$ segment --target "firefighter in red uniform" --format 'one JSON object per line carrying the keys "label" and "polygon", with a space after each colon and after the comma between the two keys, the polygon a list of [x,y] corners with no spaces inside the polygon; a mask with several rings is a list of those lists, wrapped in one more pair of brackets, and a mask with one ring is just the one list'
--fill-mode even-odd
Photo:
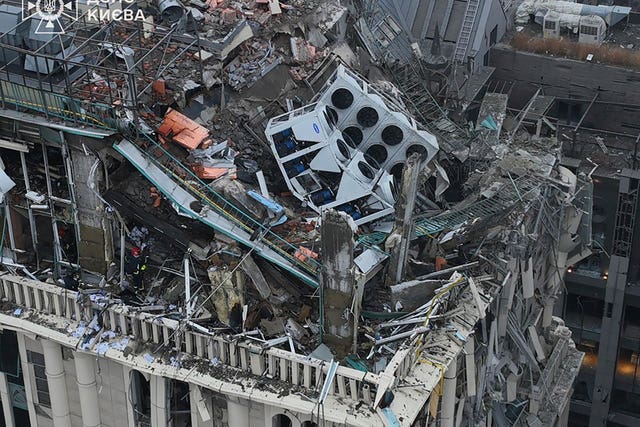
{"label": "firefighter in red uniform", "polygon": [[125,268],[126,273],[132,276],[132,285],[135,290],[143,290],[143,283],[144,273],[147,267],[147,257],[142,255],[142,250],[138,247],[133,247],[131,251],[131,255],[127,258]]}

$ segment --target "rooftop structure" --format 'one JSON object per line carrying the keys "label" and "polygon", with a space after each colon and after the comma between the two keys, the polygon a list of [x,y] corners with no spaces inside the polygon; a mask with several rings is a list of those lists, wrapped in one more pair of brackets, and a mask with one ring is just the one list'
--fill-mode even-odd
{"label": "rooftop structure", "polygon": [[[575,122],[563,123],[558,98],[536,87],[533,96],[514,99],[513,84],[489,80],[499,68],[477,64],[507,28],[506,19],[492,25],[493,10],[511,11],[511,5],[496,2],[431,5],[409,3],[282,1],[230,2],[215,0],[185,4],[131,5],[154,19],[131,23],[61,22],[66,34],[43,42],[47,50],[60,41],[61,59],[25,46],[26,25],[18,22],[0,37],[5,58],[0,88],[19,87],[29,96],[6,97],[0,108],[0,204],[2,208],[0,284],[0,399],[4,425],[170,426],[376,426],[569,425],[571,397],[587,348],[574,345],[575,328],[563,319],[557,301],[566,301],[565,281],[608,244],[600,239],[600,172],[594,169],[600,144],[585,145],[586,128],[599,94]],[[610,319],[621,319],[622,276],[633,270],[637,173],[610,160],[610,176],[620,176],[606,298]],[[601,358],[611,361],[618,346],[614,320],[606,320],[607,342]],[[599,388],[593,414],[603,420],[610,404]],[[606,390],[612,363],[594,381]],[[52,108],[48,98],[65,101],[63,113]],[[410,42],[407,56],[396,55],[404,41]],[[397,41],[367,36],[393,33]],[[413,23],[397,18],[418,11]],[[459,26],[454,42],[446,34]]]}
{"label": "rooftop structure", "polygon": [[357,225],[369,222],[389,216],[393,211],[394,199],[393,176],[400,178],[405,163],[412,153],[417,153],[427,162],[433,159],[438,149],[435,137],[419,127],[413,118],[397,106],[395,102],[374,89],[364,80],[343,66],[339,67],[316,98],[316,103],[271,119],[267,126],[266,133],[289,189],[316,212],[333,208],[348,213]]}

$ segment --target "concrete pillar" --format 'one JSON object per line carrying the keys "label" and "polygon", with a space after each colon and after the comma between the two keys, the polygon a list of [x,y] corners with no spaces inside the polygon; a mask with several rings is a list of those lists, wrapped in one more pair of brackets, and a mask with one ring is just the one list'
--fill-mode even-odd
{"label": "concrete pillar", "polygon": [[441,408],[440,427],[453,427],[455,418],[456,389],[457,371],[457,360],[453,360],[444,374],[444,381],[442,398],[441,403]]}
{"label": "concrete pillar", "polygon": [[16,427],[15,422],[12,403],[9,391],[8,384],[5,373],[0,372],[0,400],[2,404],[2,408],[4,423],[6,427]]}
{"label": "concrete pillar", "polygon": [[608,278],[606,285],[604,307],[601,329],[598,357],[598,365],[595,377],[594,388],[589,423],[589,427],[595,427],[606,426],[613,392],[613,384],[616,368],[619,342],[624,304],[625,293],[629,263],[629,258],[612,255],[610,259]]}
{"label": "concrete pillar", "polygon": [[31,369],[27,361],[25,335],[18,332],[16,335],[17,339],[24,384],[30,423],[31,426],[37,426],[38,422],[37,417],[34,400],[33,401],[34,391],[31,385],[36,382],[32,378]]}
{"label": "concrete pillar", "polygon": [[545,328],[550,327],[554,313],[554,309],[556,298],[554,297],[548,297],[544,303],[543,315],[542,320],[542,327]]}
{"label": "concrete pillar", "polygon": [[249,407],[245,403],[243,399],[230,397],[227,399],[228,423],[229,426],[249,426]]}
{"label": "concrete pillar", "polygon": [[[244,284],[246,281],[246,274],[242,269],[235,270],[232,275],[227,269],[209,269],[208,276],[215,289],[217,289],[215,297],[209,300],[208,305],[213,306],[220,322],[233,327],[242,327],[242,318],[241,311],[245,303],[244,298]],[[220,286],[218,290],[218,283]]]}
{"label": "concrete pillar", "polygon": [[349,224],[347,215],[333,210],[323,212],[321,232],[321,240],[323,260],[320,279],[323,327],[324,331],[323,340],[337,355],[339,360],[350,353],[353,336],[353,328],[354,324],[352,316],[345,317],[345,313],[352,305],[355,278],[353,258],[354,243],[353,238],[353,232]]}
{"label": "concrete pillar", "polygon": [[101,425],[100,418],[100,411],[96,381],[94,355],[78,352],[74,352],[74,356],[76,372],[76,380],[79,392],[82,420],[84,427],[97,427]]}
{"label": "concrete pillar", "polygon": [[79,262],[82,267],[91,271],[104,272],[113,258],[113,250],[111,228],[108,224],[103,202],[96,192],[104,185],[105,180],[104,169],[102,163],[94,164],[101,161],[92,153],[86,154],[81,144],[85,144],[90,147],[94,141],[88,138],[72,136],[67,136],[72,165],[71,172],[75,188],[75,202],[77,206],[78,226],[80,237],[78,248]]}
{"label": "concrete pillar", "polygon": [[62,350],[61,345],[51,340],[44,339],[41,341],[45,363],[45,368],[49,390],[51,403],[51,407],[54,427],[71,427],[71,422],[67,389],[65,378],[65,374],[62,356]]}
{"label": "concrete pillar", "polygon": [[150,379],[151,403],[151,423],[152,427],[164,427],[168,425],[167,388],[167,381],[163,376],[151,375]]}
{"label": "concrete pillar", "polygon": [[633,238],[638,221],[633,212],[638,203],[637,194],[639,187],[638,181],[640,174],[637,170],[623,169],[619,179],[618,196],[618,205],[616,215],[611,254],[606,285],[604,303],[604,311],[602,320],[598,356],[598,365],[596,373],[589,423],[589,427],[607,426],[608,422],[618,355],[619,340],[622,324],[629,270],[630,266],[635,266],[637,262],[631,259],[637,249],[633,242]]}
{"label": "concrete pillar", "polygon": [[395,223],[392,231],[385,243],[385,248],[390,255],[389,268],[387,273],[386,284],[390,285],[402,282],[405,276],[407,260],[413,226],[413,222],[412,218],[416,200],[417,189],[420,176],[421,157],[418,153],[414,153],[407,160],[402,173],[402,184],[395,208]]}

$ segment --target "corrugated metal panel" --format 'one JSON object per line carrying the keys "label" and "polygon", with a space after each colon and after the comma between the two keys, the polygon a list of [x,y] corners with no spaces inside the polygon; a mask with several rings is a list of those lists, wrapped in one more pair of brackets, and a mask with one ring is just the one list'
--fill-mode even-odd
{"label": "corrugated metal panel", "polygon": [[426,37],[430,38],[434,38],[436,24],[438,25],[441,37],[444,27],[443,22],[442,22],[445,15],[448,4],[448,0],[435,0],[434,8],[427,28]]}
{"label": "corrugated metal panel", "polygon": [[448,41],[456,43],[461,29],[465,14],[467,6],[467,2],[455,1],[453,7],[447,29],[443,37],[445,41]]}
{"label": "corrugated metal panel", "polygon": [[425,27],[428,23],[429,13],[430,10],[433,6],[433,1],[428,1],[422,0],[416,10],[415,17],[414,21],[411,27],[411,34],[418,39],[422,38],[422,35],[425,31]]}

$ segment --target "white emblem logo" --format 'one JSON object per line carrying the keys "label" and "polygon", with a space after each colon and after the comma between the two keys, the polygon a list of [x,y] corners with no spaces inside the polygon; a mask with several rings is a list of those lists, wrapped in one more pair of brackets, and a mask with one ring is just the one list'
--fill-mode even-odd
{"label": "white emblem logo", "polygon": [[75,0],[37,0],[33,1],[22,0],[22,6],[23,21],[30,18],[40,20],[34,34],[64,34],[64,28],[61,19],[63,16],[72,20],[77,20],[78,8]]}

